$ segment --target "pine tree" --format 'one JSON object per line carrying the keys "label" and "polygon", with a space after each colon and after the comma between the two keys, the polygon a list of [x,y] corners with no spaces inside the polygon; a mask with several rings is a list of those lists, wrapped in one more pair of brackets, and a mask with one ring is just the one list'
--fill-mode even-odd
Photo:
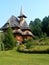
{"label": "pine tree", "polygon": [[15,47],[16,43],[16,41],[13,35],[11,27],[9,26],[10,27],[6,30],[8,31],[6,32],[4,41],[5,49],[11,49]]}

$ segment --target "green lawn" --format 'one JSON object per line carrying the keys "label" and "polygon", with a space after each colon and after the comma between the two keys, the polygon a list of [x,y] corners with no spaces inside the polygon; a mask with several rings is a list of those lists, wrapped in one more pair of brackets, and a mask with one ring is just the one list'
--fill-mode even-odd
{"label": "green lawn", "polygon": [[14,50],[6,51],[0,51],[0,65],[49,65],[49,54],[29,54],[21,53],[17,52],[14,48]]}

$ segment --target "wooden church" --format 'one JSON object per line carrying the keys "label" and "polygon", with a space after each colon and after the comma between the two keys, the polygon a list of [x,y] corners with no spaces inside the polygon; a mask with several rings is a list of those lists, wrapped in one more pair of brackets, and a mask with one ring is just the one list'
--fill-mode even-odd
{"label": "wooden church", "polygon": [[21,7],[20,16],[16,17],[15,16],[11,16],[8,21],[7,21],[3,27],[1,27],[1,29],[5,34],[7,29],[8,29],[10,23],[10,27],[12,28],[12,33],[13,31],[14,36],[18,42],[23,42],[24,39],[30,39],[34,36],[31,31],[28,25],[27,24],[26,20],[24,19],[28,18],[23,14],[22,8]]}

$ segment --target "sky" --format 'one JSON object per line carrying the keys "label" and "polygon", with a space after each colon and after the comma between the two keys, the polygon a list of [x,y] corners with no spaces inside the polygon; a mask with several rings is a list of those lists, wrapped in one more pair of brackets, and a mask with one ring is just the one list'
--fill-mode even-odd
{"label": "sky", "polygon": [[2,27],[12,15],[16,16],[17,18],[20,14],[21,5],[23,7],[23,11],[24,13],[27,17],[26,21],[27,21],[28,24],[32,19],[34,21],[35,18],[38,18],[42,20],[44,17],[49,15],[49,0],[0,0],[0,27]]}

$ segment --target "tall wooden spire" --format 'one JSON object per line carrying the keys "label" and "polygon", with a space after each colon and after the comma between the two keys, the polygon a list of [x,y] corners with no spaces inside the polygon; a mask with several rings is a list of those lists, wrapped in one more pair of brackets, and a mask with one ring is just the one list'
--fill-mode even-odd
{"label": "tall wooden spire", "polygon": [[24,15],[23,14],[23,9],[21,5],[20,16]]}
{"label": "tall wooden spire", "polygon": [[27,18],[23,13],[23,8],[21,7],[20,14],[21,15],[17,17],[19,18]]}

